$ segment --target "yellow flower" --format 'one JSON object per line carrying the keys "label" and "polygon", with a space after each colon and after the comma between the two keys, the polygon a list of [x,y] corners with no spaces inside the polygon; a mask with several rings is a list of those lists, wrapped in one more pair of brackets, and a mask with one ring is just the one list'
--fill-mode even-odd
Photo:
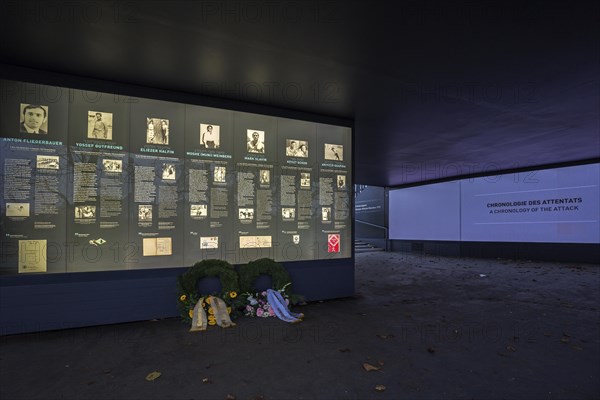
{"label": "yellow flower", "polygon": [[216,320],[209,320],[208,323],[208,325],[216,325]]}
{"label": "yellow flower", "polygon": [[184,302],[187,298],[188,297],[184,294],[180,296],[180,301]]}
{"label": "yellow flower", "polygon": [[228,314],[231,314],[231,310],[232,311],[231,307],[227,307],[227,310]]}
{"label": "yellow flower", "polygon": [[206,303],[204,301],[202,304],[202,308],[205,308],[206,307]]}
{"label": "yellow flower", "polygon": [[193,311],[191,308],[188,313],[189,317],[192,318],[193,318]]}
{"label": "yellow flower", "polygon": [[208,313],[211,315],[214,315],[214,311],[213,307],[209,307],[208,309]]}
{"label": "yellow flower", "polygon": [[237,296],[237,292],[233,291],[232,290],[229,294],[230,298],[236,298]]}
{"label": "yellow flower", "polygon": [[205,299],[206,303],[210,304],[211,302],[211,298],[209,297]]}
{"label": "yellow flower", "polygon": [[208,321],[216,321],[216,317],[211,315],[212,316],[208,316]]}

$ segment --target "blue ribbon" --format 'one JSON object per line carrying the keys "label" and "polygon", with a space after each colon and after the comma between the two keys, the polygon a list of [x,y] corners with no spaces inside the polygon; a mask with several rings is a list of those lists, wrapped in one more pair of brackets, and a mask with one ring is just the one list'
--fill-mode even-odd
{"label": "blue ribbon", "polygon": [[301,313],[294,313],[289,310],[285,301],[279,292],[271,289],[267,289],[267,299],[276,316],[283,321],[292,323],[301,321],[304,315]]}

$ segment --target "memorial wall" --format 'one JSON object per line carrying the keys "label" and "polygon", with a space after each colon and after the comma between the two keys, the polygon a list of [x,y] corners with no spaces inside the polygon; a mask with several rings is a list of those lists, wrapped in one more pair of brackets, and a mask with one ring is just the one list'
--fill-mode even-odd
{"label": "memorial wall", "polygon": [[0,179],[2,183],[0,233],[1,253],[0,274],[53,273],[183,267],[204,259],[218,258],[240,265],[265,256],[281,262],[352,257],[352,129],[348,127],[173,102],[4,80],[0,84]]}

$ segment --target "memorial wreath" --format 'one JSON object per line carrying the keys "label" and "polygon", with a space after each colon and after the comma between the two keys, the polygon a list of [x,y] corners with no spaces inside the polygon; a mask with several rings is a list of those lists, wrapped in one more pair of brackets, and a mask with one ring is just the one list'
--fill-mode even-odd
{"label": "memorial wreath", "polygon": [[[242,296],[245,300],[245,306],[243,310],[244,315],[248,316],[265,317],[272,317],[276,316],[285,320],[289,318],[289,322],[295,322],[304,316],[300,314],[290,313],[287,309],[291,301],[290,296],[291,279],[288,273],[282,265],[269,258],[263,258],[251,262],[239,268],[240,284],[242,292]],[[265,275],[270,276],[272,289],[257,292],[254,286],[254,282],[261,275]],[[294,296],[295,299],[301,296]]]}
{"label": "memorial wreath", "polygon": [[[206,297],[207,301],[203,301],[201,306],[209,312],[208,325],[214,325],[217,323],[214,317],[214,311],[210,303],[211,295],[219,298],[223,300],[227,307],[227,312],[234,317],[239,314],[238,310],[242,307],[245,301],[239,294],[240,290],[237,273],[231,264],[222,260],[211,259],[198,262],[187,271],[179,276],[177,281],[178,293],[178,304],[181,316],[186,322],[191,322],[194,314],[194,309],[199,300]],[[202,279],[207,277],[218,277],[221,284],[221,289],[220,293],[199,293],[198,283]]]}
{"label": "memorial wreath", "polygon": [[[283,266],[271,259],[263,258],[251,262],[244,266],[239,267],[239,273],[227,261],[212,259],[198,262],[187,271],[179,276],[177,281],[178,293],[178,305],[182,319],[192,325],[190,331],[205,330],[208,325],[218,325],[224,328],[235,326],[230,318],[242,314],[249,316],[268,317],[275,316],[284,321],[293,323],[301,321],[304,315],[300,313],[294,313],[289,310],[290,303],[296,303],[303,300],[302,296],[293,295],[289,292],[291,285],[291,278]],[[199,286],[200,280],[209,277],[218,277],[222,288],[219,293],[200,293]],[[270,276],[272,288],[257,292],[254,286],[255,280],[262,275]]]}

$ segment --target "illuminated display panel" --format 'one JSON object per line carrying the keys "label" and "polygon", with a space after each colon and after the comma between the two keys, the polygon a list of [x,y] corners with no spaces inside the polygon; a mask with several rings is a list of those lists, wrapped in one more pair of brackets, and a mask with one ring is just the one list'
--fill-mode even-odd
{"label": "illuminated display panel", "polygon": [[217,258],[239,265],[264,256],[283,262],[351,257],[352,235],[352,130],[348,127],[178,103],[4,80],[1,84],[0,130],[1,222],[2,257],[0,268],[2,274],[98,271],[188,266],[202,259]]}
{"label": "illuminated display panel", "polygon": [[486,242],[549,243],[600,243],[600,164],[589,164],[467,179],[394,190],[390,191],[389,202],[390,206],[389,221],[391,239],[404,240],[436,240]]}
{"label": "illuminated display panel", "polygon": [[473,241],[538,242],[563,243],[600,243],[600,164],[583,165],[525,172],[520,174],[502,175],[461,181],[461,230],[462,240]]}

